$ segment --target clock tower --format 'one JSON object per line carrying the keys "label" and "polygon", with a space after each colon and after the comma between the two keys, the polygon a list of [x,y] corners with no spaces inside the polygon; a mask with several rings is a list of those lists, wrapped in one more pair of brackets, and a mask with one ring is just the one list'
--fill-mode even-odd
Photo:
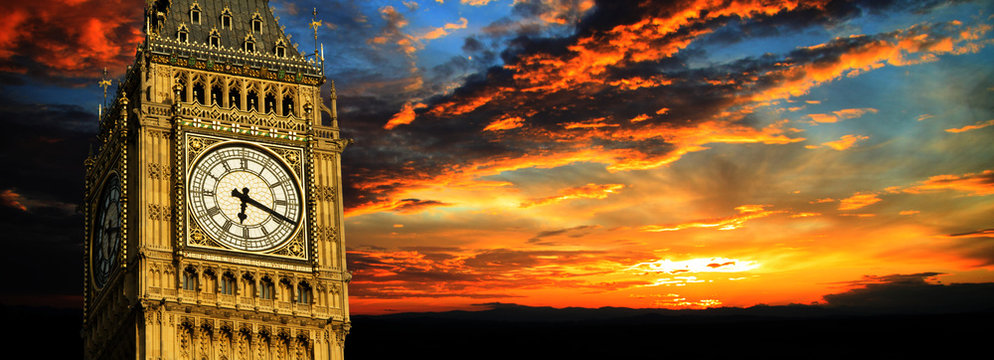
{"label": "clock tower", "polygon": [[320,87],[325,83],[323,53],[301,54],[279,25],[266,0],[146,0],[144,39],[120,84],[113,101],[100,115],[99,131],[87,160],[83,209],[85,221],[84,296],[83,333],[86,359],[342,359],[350,324],[347,287],[351,277],[346,269],[341,194],[341,153],[349,141],[339,138],[334,82],[328,107],[322,102]]}

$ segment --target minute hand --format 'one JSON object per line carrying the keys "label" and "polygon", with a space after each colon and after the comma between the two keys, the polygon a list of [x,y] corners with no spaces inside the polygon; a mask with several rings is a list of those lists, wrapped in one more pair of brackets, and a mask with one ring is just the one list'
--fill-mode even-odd
{"label": "minute hand", "polygon": [[242,201],[253,206],[270,214],[277,219],[287,223],[288,224],[295,224],[295,222],[289,218],[277,212],[249,197],[249,195],[238,192],[237,189],[233,189],[231,195],[238,198]]}

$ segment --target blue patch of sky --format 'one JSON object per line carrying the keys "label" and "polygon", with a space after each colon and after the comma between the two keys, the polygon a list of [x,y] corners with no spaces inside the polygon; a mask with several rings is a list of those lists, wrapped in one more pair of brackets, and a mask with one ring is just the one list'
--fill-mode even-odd
{"label": "blue patch of sky", "polygon": [[[691,44],[688,48],[690,54],[702,50],[703,56],[694,56],[687,62],[690,68],[702,68],[729,63],[740,59],[761,57],[765,54],[784,55],[795,49],[825,43],[836,37],[846,37],[852,35],[871,35],[904,29],[921,24],[939,24],[957,20],[969,25],[989,23],[988,17],[994,10],[994,2],[988,3],[974,3],[941,5],[924,14],[915,13],[909,9],[893,13],[877,13],[863,10],[862,15],[831,26],[812,26],[804,29],[776,31],[776,35],[748,37],[733,43],[725,43],[713,41],[712,37],[720,31],[705,36]],[[731,22],[723,30],[737,31],[739,23]]]}
{"label": "blue patch of sky", "polygon": [[[25,104],[34,104],[39,103],[73,105],[79,106],[85,110],[96,113],[99,104],[103,104],[103,90],[94,82],[91,86],[70,88],[57,85],[48,85],[35,81],[26,81],[24,85],[3,85],[0,90],[5,98]],[[107,89],[107,102],[113,101],[116,93],[116,78],[115,85]]]}

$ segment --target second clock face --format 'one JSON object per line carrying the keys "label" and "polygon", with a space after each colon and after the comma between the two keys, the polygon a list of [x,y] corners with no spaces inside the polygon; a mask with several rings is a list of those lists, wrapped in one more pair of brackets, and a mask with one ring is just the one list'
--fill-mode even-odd
{"label": "second clock face", "polygon": [[259,147],[242,143],[234,143],[215,147],[207,151],[197,160],[190,173],[188,193],[190,213],[206,234],[223,245],[233,249],[255,252],[271,250],[283,244],[295,234],[302,216],[302,206],[300,189],[296,179],[286,166],[271,153]]}
{"label": "second clock face", "polygon": [[118,250],[121,238],[121,207],[120,203],[121,191],[119,179],[116,175],[112,176],[106,181],[98,204],[94,226],[93,244],[91,249],[92,269],[96,286],[101,289],[106,283],[117,262]]}

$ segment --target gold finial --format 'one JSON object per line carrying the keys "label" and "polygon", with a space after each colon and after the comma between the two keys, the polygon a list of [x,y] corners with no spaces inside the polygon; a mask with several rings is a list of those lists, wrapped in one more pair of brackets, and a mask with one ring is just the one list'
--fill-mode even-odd
{"label": "gold finial", "polygon": [[107,92],[108,87],[112,86],[112,80],[108,79],[107,76],[107,69],[108,68],[104,67],[103,72],[103,78],[102,80],[98,82],[98,86],[103,88],[103,93],[104,100],[103,102],[106,106]]}
{"label": "gold finial", "polygon": [[322,25],[322,21],[316,19],[317,12],[315,7],[312,12],[312,20],[309,25],[313,30],[314,39],[315,43],[315,57],[317,57],[319,53],[318,52],[318,28]]}

